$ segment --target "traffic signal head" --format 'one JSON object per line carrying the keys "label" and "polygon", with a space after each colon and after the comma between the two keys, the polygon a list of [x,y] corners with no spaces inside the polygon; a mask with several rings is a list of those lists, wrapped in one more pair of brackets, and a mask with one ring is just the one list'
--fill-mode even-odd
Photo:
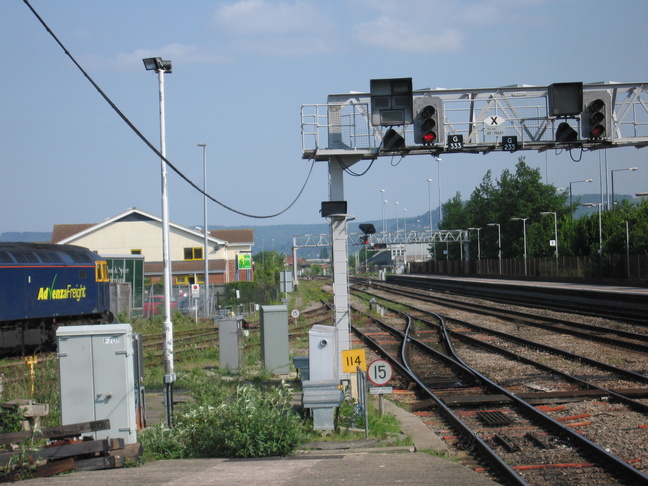
{"label": "traffic signal head", "polygon": [[389,128],[385,134],[382,140],[382,150],[388,151],[403,148],[405,145],[405,141],[403,137],[397,132],[393,128]]}
{"label": "traffic signal head", "polygon": [[584,108],[581,117],[582,136],[586,139],[596,139],[609,138],[611,135],[611,116],[612,114],[611,97],[608,91],[593,91],[589,92],[585,91],[584,94],[583,104]]}
{"label": "traffic signal head", "polygon": [[424,97],[415,98],[413,102],[414,118],[414,143],[426,145],[443,144],[445,136],[444,129],[444,113],[443,100],[438,97]]}
{"label": "traffic signal head", "polygon": [[556,132],[556,142],[563,143],[574,142],[578,140],[578,135],[576,131],[566,122],[561,122],[558,126]]}

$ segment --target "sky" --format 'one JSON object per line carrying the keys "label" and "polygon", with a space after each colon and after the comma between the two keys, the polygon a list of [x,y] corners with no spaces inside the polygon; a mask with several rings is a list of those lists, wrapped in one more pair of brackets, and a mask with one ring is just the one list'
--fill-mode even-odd
{"label": "sky", "polygon": [[[173,165],[201,188],[203,184],[203,149],[197,144],[206,143],[207,192],[223,204],[244,213],[260,216],[278,214],[290,205],[306,182],[302,195],[292,207],[275,218],[248,218],[212,202],[208,203],[208,225],[239,226],[323,223],[319,213],[321,202],[328,199],[328,166],[323,162],[313,163],[302,158],[301,106],[326,103],[327,94],[369,91],[370,79],[412,77],[414,88],[490,88],[518,84],[544,86],[561,81],[648,83],[648,65],[646,61],[648,2],[641,0],[403,0],[396,2],[380,0],[187,0],[29,0],[31,4],[68,51],[127,118],[157,148],[160,142],[158,75],[144,69],[142,58],[159,57],[173,62],[173,72],[164,76],[166,155]],[[54,224],[97,223],[133,207],[161,216],[161,160],[110,107],[21,0],[0,1],[0,43],[4,68],[0,81],[0,156],[5,172],[0,181],[0,231],[51,231]],[[527,165],[540,168],[543,181],[564,188],[569,182],[593,178],[594,184],[574,184],[574,195],[599,191],[603,185],[598,152],[586,153],[575,163],[566,152],[528,152],[444,155],[440,163],[428,156],[408,156],[396,165],[390,157],[379,157],[363,177],[345,177],[345,197],[356,220],[381,220],[383,208],[387,218],[424,215],[432,199],[434,207],[459,193],[467,200],[489,169],[496,178],[524,155]],[[639,171],[615,173],[615,192],[622,195],[648,191],[648,149],[621,148],[607,151],[608,170],[637,166]],[[167,172],[169,220],[189,226],[203,225],[203,196],[172,171]],[[361,161],[353,169],[361,173],[369,164]]]}

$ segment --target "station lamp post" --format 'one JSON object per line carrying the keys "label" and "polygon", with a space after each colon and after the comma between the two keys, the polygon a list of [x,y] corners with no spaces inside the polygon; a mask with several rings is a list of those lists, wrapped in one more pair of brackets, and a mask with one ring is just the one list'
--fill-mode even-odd
{"label": "station lamp post", "polygon": [[583,203],[582,206],[587,207],[597,207],[598,209],[599,231],[599,248],[598,252],[601,257],[602,255],[603,250],[602,239],[602,217],[601,210],[603,203]]}
{"label": "station lamp post", "polygon": [[388,202],[388,200],[383,200],[382,212],[383,226],[383,233],[387,232],[386,231],[386,227],[385,210],[385,206]]}
{"label": "station lamp post", "polygon": [[396,232],[397,234],[399,230],[398,213],[398,208],[399,202],[395,202],[395,207],[396,225]]}
{"label": "station lamp post", "polygon": [[527,266],[527,248],[526,227],[526,221],[530,218],[524,218],[514,217],[510,219],[512,220],[510,221],[522,221],[523,223],[523,231],[524,253],[524,273],[526,277],[528,273]]}
{"label": "station lamp post", "polygon": [[481,227],[471,227],[467,229],[470,231],[470,230],[477,231],[478,238],[477,241],[478,245],[477,249],[478,263],[478,273],[481,273],[481,252],[480,237],[480,233]]}
{"label": "station lamp post", "polygon": [[157,57],[143,59],[145,70],[154,71],[158,74],[159,90],[160,132],[161,176],[162,204],[162,242],[163,264],[164,294],[164,316],[163,329],[164,339],[163,348],[165,367],[164,381],[166,421],[168,426],[172,427],[173,395],[173,386],[176,376],[174,372],[173,327],[171,319],[171,276],[168,209],[165,152],[165,122],[164,99],[164,74],[172,72],[172,62]]}
{"label": "station lamp post", "polygon": [[206,143],[200,143],[196,145],[202,148],[203,168],[203,199],[204,221],[204,269],[204,286],[203,309],[203,318],[209,318],[209,297],[208,293],[209,289],[209,273],[208,250],[208,233],[207,210],[207,177],[206,154]]}
{"label": "station lamp post", "polygon": [[572,184],[577,183],[585,182],[589,183],[593,182],[593,179],[587,179],[585,180],[573,181],[569,183],[569,196],[570,214],[573,220],[573,213],[572,194]]}
{"label": "station lamp post", "polygon": [[489,226],[497,226],[498,230],[498,248],[499,270],[499,274],[502,274],[502,261],[501,240],[501,225],[498,223],[490,223],[486,225]]}
{"label": "station lamp post", "polygon": [[639,169],[636,167],[632,167],[624,169],[619,169],[611,170],[611,181],[612,203],[612,208],[615,212],[616,208],[615,201],[614,178],[614,172],[621,171],[636,171]]}
{"label": "station lamp post", "polygon": [[555,236],[554,245],[555,249],[556,267],[556,276],[558,273],[558,255],[559,257],[558,248],[558,243],[557,220],[557,214],[558,213],[554,212],[544,211],[546,212],[540,212],[540,215],[546,216],[547,215],[551,215],[551,213],[554,217],[554,238]]}
{"label": "station lamp post", "polygon": [[384,189],[380,189],[380,198],[382,206],[382,231],[384,234],[385,230],[385,223],[384,204],[384,195],[385,191]]}
{"label": "station lamp post", "polygon": [[433,219],[432,218],[431,197],[431,184],[432,180],[433,179],[429,178],[427,179],[428,185],[428,200],[429,220],[429,228],[431,233],[433,228],[432,223]]}

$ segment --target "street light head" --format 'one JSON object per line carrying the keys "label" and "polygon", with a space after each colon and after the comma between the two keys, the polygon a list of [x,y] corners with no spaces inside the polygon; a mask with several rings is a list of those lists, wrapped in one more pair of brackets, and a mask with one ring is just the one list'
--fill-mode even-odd
{"label": "street light head", "polygon": [[198,143],[197,146],[202,147],[206,147],[206,144],[204,143]]}
{"label": "street light head", "polygon": [[161,62],[161,58],[146,58],[142,60],[144,61],[143,62],[146,70],[156,70],[158,67],[158,62]]}
{"label": "street light head", "polygon": [[153,70],[157,72],[164,71],[162,72],[171,73],[172,71],[172,64],[170,60],[162,60],[159,56],[154,58],[148,58],[142,59],[146,70]]}
{"label": "street light head", "polygon": [[544,215],[556,214],[553,212],[543,211],[545,212],[540,212],[540,216],[541,215],[545,216]]}
{"label": "street light head", "polygon": [[636,167],[632,167],[627,170],[633,171],[637,171],[639,169]]}
{"label": "street light head", "polygon": [[487,226],[500,226],[500,224],[498,223],[491,223],[487,224]]}
{"label": "street light head", "polygon": [[587,183],[592,182],[593,182],[593,179],[586,179],[585,182],[589,182]]}
{"label": "street light head", "polygon": [[428,180],[427,178],[427,182],[432,182],[432,180],[430,177]]}

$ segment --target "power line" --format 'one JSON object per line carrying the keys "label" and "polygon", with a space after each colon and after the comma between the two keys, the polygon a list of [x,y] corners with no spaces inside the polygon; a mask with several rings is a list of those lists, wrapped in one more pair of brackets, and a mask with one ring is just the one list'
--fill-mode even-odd
{"label": "power line", "polygon": [[300,191],[291,203],[284,209],[276,213],[268,215],[256,215],[240,211],[229,206],[208,194],[179,170],[165,157],[160,152],[134,125],[111,100],[95,82],[76,60],[45,22],[30,4],[28,0],[23,1],[47,31],[80,71],[124,122],[128,125],[143,142],[178,175],[193,188],[206,197],[217,204],[226,209],[237,214],[251,218],[264,219],[276,217],[288,211],[297,201],[301,196],[311,176],[315,161],[313,161],[305,181]]}

